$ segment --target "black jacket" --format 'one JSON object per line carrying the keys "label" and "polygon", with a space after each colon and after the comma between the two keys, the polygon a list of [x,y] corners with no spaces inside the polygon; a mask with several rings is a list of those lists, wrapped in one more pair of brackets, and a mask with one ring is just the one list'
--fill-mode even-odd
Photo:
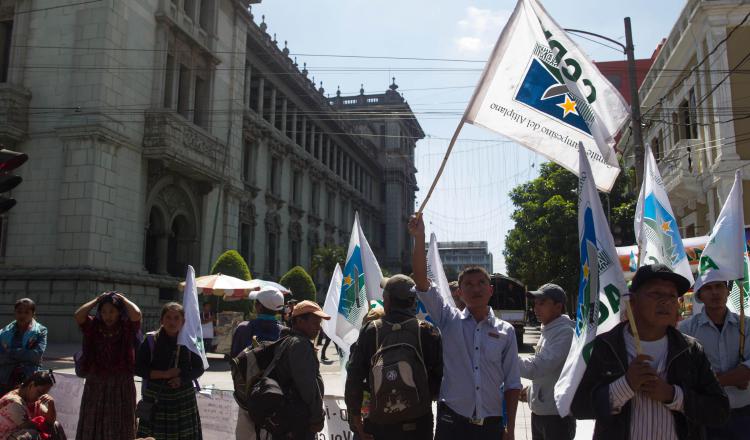
{"label": "black jacket", "polygon": [[[720,426],[727,422],[730,410],[728,398],[716,378],[700,344],[693,338],[685,335],[670,326],[667,331],[668,344],[667,383],[681,386],[684,396],[684,412],[672,412],[678,437],[684,440],[704,439],[704,425]],[[629,363],[623,334],[626,324],[622,323],[610,331],[596,337],[586,370],[572,402],[571,410],[576,419],[596,419],[594,438],[607,440],[628,439],[630,431],[631,402],[626,403],[619,414],[611,414],[608,385],[625,374]]]}
{"label": "black jacket", "polygon": [[[371,358],[377,352],[376,339],[376,329],[371,321],[361,330],[357,342],[352,345],[350,357],[347,366],[347,376],[345,388],[345,400],[348,412],[354,415],[360,415],[362,406],[363,392],[370,389],[368,384]],[[428,376],[428,381],[433,401],[437,398],[443,373],[442,340],[438,329],[427,322],[420,322],[420,337],[422,345],[423,357]],[[394,310],[384,316],[384,320],[393,323],[399,323],[414,318],[414,314],[398,310]]]}

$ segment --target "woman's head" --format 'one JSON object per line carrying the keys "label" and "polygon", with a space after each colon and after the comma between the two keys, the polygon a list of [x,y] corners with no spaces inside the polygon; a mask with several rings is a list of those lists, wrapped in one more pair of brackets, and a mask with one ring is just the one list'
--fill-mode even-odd
{"label": "woman's head", "polygon": [[113,326],[123,319],[127,317],[123,301],[118,292],[114,291],[110,291],[102,294],[99,299],[98,303],[96,316],[109,327]]}
{"label": "woman's head", "polygon": [[19,387],[19,389],[24,395],[25,400],[28,402],[33,402],[39,399],[42,395],[47,394],[55,383],[55,379],[51,369],[50,371],[37,371],[23,381]]}
{"label": "woman's head", "polygon": [[36,306],[33,300],[27,298],[23,298],[16,301],[14,309],[15,319],[17,323],[20,327],[26,327],[30,325],[35,315]]}
{"label": "woman's head", "polygon": [[184,308],[179,304],[175,302],[166,303],[162,308],[160,322],[162,327],[168,335],[175,336],[181,329],[185,320]]}

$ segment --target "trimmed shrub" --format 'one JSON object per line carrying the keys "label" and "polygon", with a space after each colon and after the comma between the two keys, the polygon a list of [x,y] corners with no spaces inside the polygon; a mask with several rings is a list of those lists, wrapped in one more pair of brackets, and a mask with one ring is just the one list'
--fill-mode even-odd
{"label": "trimmed shrub", "polygon": [[[253,279],[252,278],[249,268],[243,257],[235,250],[228,250],[218,257],[211,270],[211,274],[217,274],[219,273],[248,281]],[[254,312],[253,302],[246,299],[234,301],[223,301],[219,296],[213,296],[210,301],[213,305],[213,311],[236,311],[244,313],[246,319],[250,314]]]}
{"label": "trimmed shrub", "polygon": [[288,271],[280,280],[279,283],[290,290],[294,299],[301,301],[304,300],[316,301],[316,289],[313,281],[309,274],[300,266],[295,266]]}

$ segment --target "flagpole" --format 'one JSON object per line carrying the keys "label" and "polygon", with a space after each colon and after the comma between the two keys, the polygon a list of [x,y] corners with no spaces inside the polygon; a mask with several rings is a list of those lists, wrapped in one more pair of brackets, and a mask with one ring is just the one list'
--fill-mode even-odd
{"label": "flagpole", "polygon": [[[635,342],[637,355],[642,354],[642,350],[641,343],[635,319],[633,314],[632,309],[630,302],[630,298],[626,301],[626,310],[627,316]],[[637,246],[638,254],[638,264],[640,267],[641,257],[641,252],[640,245]]]}
{"label": "flagpole", "polygon": [[451,152],[457,140],[457,138],[465,122],[465,115],[464,115],[458,125],[452,137],[440,167],[437,173],[425,198],[421,203],[418,211],[417,216],[421,215],[435,188],[437,183],[441,176],[443,172]]}
{"label": "flagpole", "polygon": [[744,293],[744,279],[739,280],[740,307],[740,330],[739,353],[741,361],[745,361],[744,351],[745,347],[745,316]]}

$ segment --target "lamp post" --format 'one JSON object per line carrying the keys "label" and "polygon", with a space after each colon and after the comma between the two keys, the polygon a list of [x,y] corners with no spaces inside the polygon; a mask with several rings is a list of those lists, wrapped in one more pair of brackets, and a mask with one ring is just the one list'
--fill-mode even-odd
{"label": "lamp post", "polygon": [[627,61],[629,85],[631,97],[631,127],[634,146],[636,177],[636,188],[638,188],[643,180],[644,164],[644,157],[645,153],[643,140],[640,104],[635,67],[634,46],[632,40],[632,35],[630,17],[625,17],[624,20],[626,44],[625,45],[611,38],[598,34],[582,30],[572,29],[563,29],[568,32],[584,34],[603,39],[617,45],[622,48],[627,57]]}

